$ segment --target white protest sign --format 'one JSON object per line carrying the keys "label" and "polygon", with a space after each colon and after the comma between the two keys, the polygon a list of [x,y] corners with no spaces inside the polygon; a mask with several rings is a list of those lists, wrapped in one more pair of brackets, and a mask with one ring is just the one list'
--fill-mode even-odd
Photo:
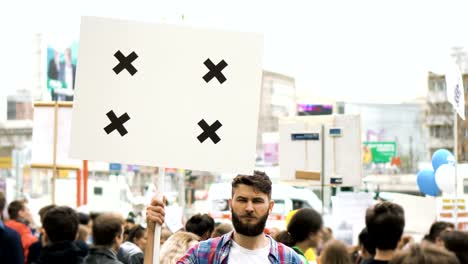
{"label": "white protest sign", "polygon": [[196,29],[165,25],[158,25],[91,17],[83,17],[81,24],[81,31],[72,125],[71,154],[75,158],[131,164],[214,171],[251,173],[254,167],[261,81],[261,58],[263,39],[258,34]]}
{"label": "white protest sign", "polygon": [[[39,105],[34,107],[34,122],[32,140],[33,148],[31,162],[33,164],[48,165],[52,166],[54,158],[53,159],[54,147],[54,128],[55,110],[54,106]],[[71,106],[64,107],[60,106],[57,109],[57,134],[56,157],[56,164],[59,166],[68,166],[80,168],[82,165],[82,160],[72,159],[69,155],[71,122],[72,110]]]}

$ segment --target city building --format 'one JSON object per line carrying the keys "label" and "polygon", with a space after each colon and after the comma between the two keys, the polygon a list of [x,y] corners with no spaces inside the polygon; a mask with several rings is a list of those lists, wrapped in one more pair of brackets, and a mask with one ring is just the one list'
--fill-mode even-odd
{"label": "city building", "polygon": [[257,155],[262,157],[263,153],[264,134],[273,133],[278,132],[278,124],[279,118],[296,115],[297,108],[296,103],[296,95],[295,80],[293,77],[278,73],[263,70],[262,83],[258,126],[257,139]]}
{"label": "city building", "polygon": [[[426,121],[425,123],[429,130],[429,138],[428,142],[427,159],[430,160],[432,153],[439,149],[444,148],[454,153],[454,120],[457,119],[457,159],[459,163],[464,163],[468,162],[468,119],[462,120],[459,116],[454,114],[453,106],[447,101],[445,76],[440,74],[429,72],[428,77],[428,92],[426,100]],[[465,114],[468,113],[467,100],[468,96],[468,74],[463,74],[463,78],[465,99]]]}

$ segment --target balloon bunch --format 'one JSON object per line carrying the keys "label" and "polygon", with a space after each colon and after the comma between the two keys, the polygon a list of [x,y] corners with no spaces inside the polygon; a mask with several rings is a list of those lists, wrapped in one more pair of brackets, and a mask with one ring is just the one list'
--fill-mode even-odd
{"label": "balloon bunch", "polygon": [[456,179],[455,172],[455,159],[452,153],[445,149],[439,149],[433,153],[432,160],[432,164],[433,170],[425,169],[418,172],[417,177],[417,182],[420,192],[432,196],[437,196],[440,191],[451,193],[455,191],[455,183]]}

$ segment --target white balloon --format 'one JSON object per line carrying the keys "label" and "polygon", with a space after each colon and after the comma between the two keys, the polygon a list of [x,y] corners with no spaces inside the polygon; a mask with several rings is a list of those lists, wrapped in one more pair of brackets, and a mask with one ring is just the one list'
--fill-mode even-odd
{"label": "white balloon", "polygon": [[441,191],[448,193],[453,193],[455,190],[455,184],[456,180],[455,175],[455,168],[453,165],[449,164],[442,164],[436,171],[435,176],[435,180],[437,185]]}

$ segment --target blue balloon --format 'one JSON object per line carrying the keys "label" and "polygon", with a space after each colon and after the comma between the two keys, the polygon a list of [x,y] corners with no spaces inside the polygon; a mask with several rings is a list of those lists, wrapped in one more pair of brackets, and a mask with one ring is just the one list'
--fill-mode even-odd
{"label": "blue balloon", "polygon": [[432,196],[437,196],[439,192],[439,190],[435,180],[435,174],[433,170],[429,170],[425,169],[418,172],[417,177],[417,182],[420,192]]}
{"label": "blue balloon", "polygon": [[441,165],[445,164],[454,163],[455,160],[453,154],[449,151],[445,149],[439,149],[433,153],[432,160],[432,165],[435,172]]}

